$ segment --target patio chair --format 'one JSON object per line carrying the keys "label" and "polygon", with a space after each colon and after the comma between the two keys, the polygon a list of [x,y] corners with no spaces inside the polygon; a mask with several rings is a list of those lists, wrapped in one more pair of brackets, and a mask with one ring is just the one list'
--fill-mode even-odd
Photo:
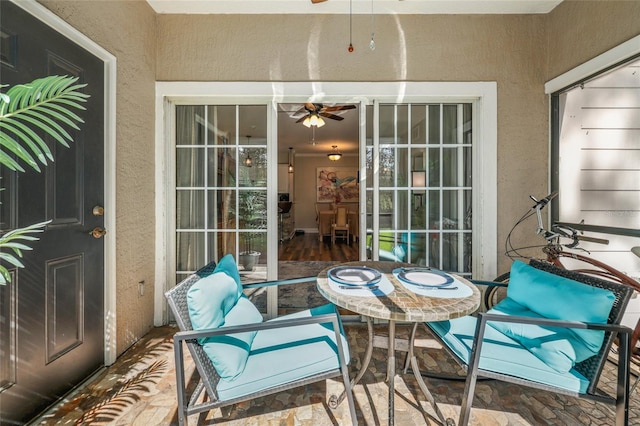
{"label": "patio chair", "polygon": [[[629,344],[632,330],[620,324],[625,309],[633,291],[630,287],[556,267],[547,263],[531,260],[529,265],[517,261],[513,264],[506,298],[488,312],[447,321],[427,323],[428,327],[468,372],[461,407],[459,425],[468,425],[477,377],[490,378],[580,398],[616,404],[616,425],[628,425],[629,367]],[[617,335],[620,345],[620,353],[617,369],[617,384],[614,397],[598,389],[598,382],[612,344]]]}
{"label": "patio chair", "polygon": [[[350,359],[348,346],[340,318],[333,304],[329,304],[262,322],[262,315],[243,293],[243,289],[280,285],[289,285],[315,280],[315,277],[309,277],[242,285],[233,256],[226,255],[217,266],[213,261],[164,294],[180,330],[174,337],[179,425],[186,424],[189,415],[279,392],[288,389],[340,376],[343,380],[353,425],[357,420],[347,366]],[[183,343],[187,346],[199,376],[199,381],[192,393],[187,395]],[[337,405],[337,397],[332,396],[328,404],[334,409]],[[200,399],[203,390],[207,395]]]}

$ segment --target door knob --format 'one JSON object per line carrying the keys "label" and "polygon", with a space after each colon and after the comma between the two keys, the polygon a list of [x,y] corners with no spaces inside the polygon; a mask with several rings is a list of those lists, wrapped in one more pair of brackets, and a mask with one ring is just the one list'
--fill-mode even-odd
{"label": "door knob", "polygon": [[103,206],[97,205],[94,208],[93,206],[92,212],[94,216],[103,216],[104,214],[104,210]]}
{"label": "door knob", "polygon": [[93,236],[94,238],[98,239],[106,235],[107,231],[103,228],[99,227],[95,227],[89,234]]}

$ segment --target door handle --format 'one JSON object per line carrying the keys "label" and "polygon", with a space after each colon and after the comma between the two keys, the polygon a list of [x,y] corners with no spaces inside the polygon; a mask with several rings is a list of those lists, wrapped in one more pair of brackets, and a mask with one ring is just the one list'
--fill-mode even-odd
{"label": "door handle", "polygon": [[91,235],[96,239],[98,239],[104,236],[107,232],[104,228],[100,227],[95,227],[91,232],[90,230],[89,235]]}

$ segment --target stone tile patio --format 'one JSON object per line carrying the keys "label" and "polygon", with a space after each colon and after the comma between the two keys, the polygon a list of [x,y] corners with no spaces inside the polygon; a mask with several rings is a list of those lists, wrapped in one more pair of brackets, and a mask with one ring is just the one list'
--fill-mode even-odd
{"label": "stone tile patio", "polygon": [[[153,330],[118,359],[116,363],[97,375],[93,381],[62,403],[36,423],[43,425],[103,424],[122,425],[177,425],[174,368],[171,336],[177,330],[170,325]],[[489,380],[478,383],[471,425],[599,425],[614,424],[613,406],[539,391]],[[351,423],[346,401],[335,410],[331,410],[326,403],[328,396],[343,390],[340,381],[329,380],[325,383],[320,383],[257,399],[189,418],[189,424],[260,425],[347,425]],[[386,350],[374,349],[373,359],[366,374],[354,390],[359,423],[365,425],[387,424]],[[411,374],[396,379],[396,425],[424,425],[437,424],[434,414]],[[461,374],[460,370],[445,351],[437,347],[423,326],[419,329],[417,355],[423,371],[452,374]],[[456,418],[465,382],[430,378],[425,379],[445,416]],[[367,343],[366,325],[347,323],[346,328],[353,359],[350,368],[353,377],[360,365]],[[630,402],[630,424],[640,424],[640,400],[636,392]],[[614,363],[608,363],[601,385],[605,390],[614,385]],[[399,325],[397,334],[399,338],[406,337],[409,330],[408,326]],[[375,330],[376,334],[384,334],[386,327],[380,324]],[[192,377],[193,368],[190,363],[187,378]],[[399,356],[399,370],[404,357]],[[425,414],[420,408],[420,404],[427,409]]]}

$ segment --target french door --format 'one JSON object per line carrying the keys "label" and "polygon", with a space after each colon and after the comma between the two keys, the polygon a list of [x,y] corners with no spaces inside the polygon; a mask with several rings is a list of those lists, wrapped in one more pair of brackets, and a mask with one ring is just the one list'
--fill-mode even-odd
{"label": "french door", "polygon": [[[243,283],[267,280],[268,233],[267,184],[267,105],[225,105],[177,105],[175,109],[175,257],[176,283],[180,281],[209,262],[218,260],[226,254],[232,254],[237,261]],[[256,304],[266,312],[266,299],[261,298]]]}
{"label": "french door", "polygon": [[472,173],[473,103],[375,103],[367,107],[366,144],[364,151],[367,258],[421,264],[468,276],[472,275],[472,220],[473,180]]}

